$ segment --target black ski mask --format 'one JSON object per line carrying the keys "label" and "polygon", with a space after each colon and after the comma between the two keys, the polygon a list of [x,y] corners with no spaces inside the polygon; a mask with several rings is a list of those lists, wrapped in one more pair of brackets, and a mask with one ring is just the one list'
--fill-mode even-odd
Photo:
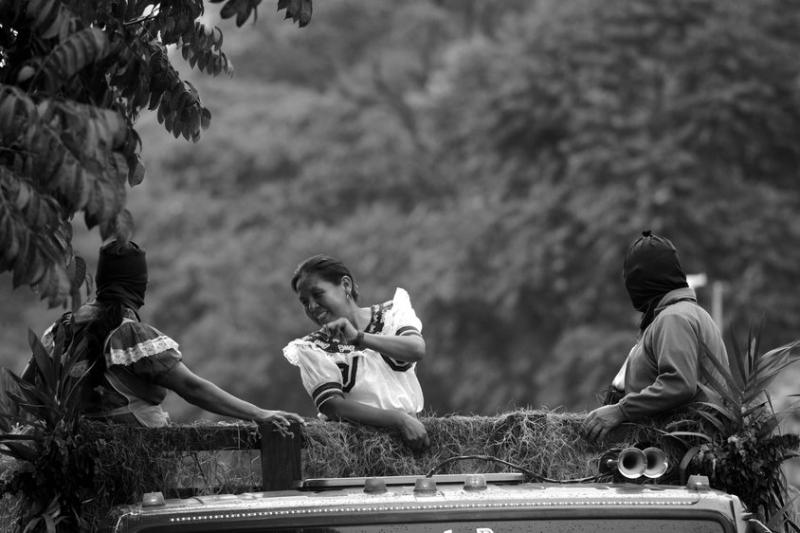
{"label": "black ski mask", "polygon": [[650,324],[655,317],[655,308],[666,293],[676,289],[688,287],[685,274],[680,264],[676,248],[668,239],[657,235],[648,230],[643,232],[641,237],[637,238],[628,249],[624,262],[623,273],[626,288],[634,308],[644,313],[639,327],[642,331]]}
{"label": "black ski mask", "polygon": [[97,300],[111,302],[117,301],[137,311],[144,303],[144,298],[148,280],[145,252],[132,242],[120,243],[113,241],[100,249],[97,271],[95,279]]}

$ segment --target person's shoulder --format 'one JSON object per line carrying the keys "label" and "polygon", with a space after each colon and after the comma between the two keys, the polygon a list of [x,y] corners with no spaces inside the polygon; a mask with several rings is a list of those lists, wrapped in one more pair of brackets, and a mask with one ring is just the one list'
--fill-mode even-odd
{"label": "person's shoulder", "polygon": [[645,343],[651,342],[655,338],[661,338],[672,335],[679,331],[690,332],[698,336],[704,329],[705,324],[713,322],[709,314],[700,306],[696,302],[688,301],[681,301],[673,304],[661,311],[645,331],[643,339]]}
{"label": "person's shoulder", "polygon": [[698,304],[696,300],[687,299],[677,301],[664,308],[659,314],[654,321],[668,321],[672,322],[675,321],[679,322],[684,321],[690,323],[700,321],[711,320],[710,314],[702,306]]}
{"label": "person's shoulder", "polygon": [[673,303],[663,309],[656,318],[672,316],[689,316],[694,313],[696,309],[700,308],[697,302],[689,300],[681,300]]}
{"label": "person's shoulder", "polygon": [[409,293],[404,289],[400,287],[396,287],[395,291],[391,300],[388,300],[381,305],[385,310],[396,309],[400,309],[408,307],[411,307],[411,303]]}
{"label": "person's shoulder", "polygon": [[393,299],[389,302],[383,310],[383,314],[384,318],[382,331],[394,334],[401,334],[410,329],[420,334],[422,329],[422,325],[411,303],[408,293],[405,289],[397,287],[395,291]]}
{"label": "person's shoulder", "polygon": [[316,330],[302,337],[294,339],[288,343],[284,350],[303,347],[317,348],[327,352],[339,352],[338,343],[320,330]]}
{"label": "person's shoulder", "polygon": [[382,314],[405,306],[410,304],[408,293],[402,288],[396,288],[395,292],[392,299],[384,301],[373,306],[373,309],[377,307],[378,312]]}
{"label": "person's shoulder", "polygon": [[157,355],[168,352],[173,352],[180,357],[179,347],[178,343],[151,325],[143,322],[126,319],[110,333],[106,341],[106,353],[109,364],[117,364],[128,365],[142,358]]}
{"label": "person's shoulder", "polygon": [[129,339],[144,339],[157,337],[165,335],[153,326],[147,323],[125,318],[110,334],[110,337],[118,341]]}
{"label": "person's shoulder", "polygon": [[403,288],[399,287],[395,287],[395,292],[393,296],[393,301],[400,300],[410,300],[410,296],[408,292],[408,291]]}

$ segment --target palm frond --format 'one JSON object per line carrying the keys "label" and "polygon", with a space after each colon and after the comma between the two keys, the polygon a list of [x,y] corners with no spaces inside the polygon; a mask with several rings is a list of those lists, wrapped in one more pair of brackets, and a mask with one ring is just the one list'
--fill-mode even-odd
{"label": "palm frond", "polygon": [[711,442],[714,440],[712,438],[704,433],[687,431],[673,431],[671,432],[665,432],[665,436],[676,438],[685,444],[687,443],[681,437],[698,438],[707,442]]}
{"label": "palm frond", "polygon": [[[740,427],[743,421],[740,409],[736,406],[728,407],[730,404],[722,402],[715,402],[713,396],[707,401],[695,402],[692,406],[693,408],[704,407],[714,412],[721,414],[727,419],[729,424],[735,427]],[[703,388],[701,385],[701,391]]]}
{"label": "palm frond", "polygon": [[784,501],[784,497],[783,490],[773,487],[772,493],[780,507],[774,511],[767,525],[774,531],[788,530],[789,526],[795,531],[800,531],[800,528],[789,518],[793,508],[798,498],[798,494]]}
{"label": "palm frond", "polygon": [[756,435],[760,438],[765,438],[773,434],[780,424],[780,419],[776,416],[772,416],[761,422],[758,426]]}
{"label": "palm frond", "polygon": [[[733,342],[732,353],[729,353],[729,359],[728,363],[730,367],[731,378],[736,384],[738,390],[744,390],[747,378],[751,373],[751,368],[752,360],[750,356],[751,353],[749,349],[743,352],[737,343]],[[751,333],[749,333],[747,347],[751,346],[750,337]]]}
{"label": "palm frond", "polygon": [[771,381],[784,369],[800,360],[800,341],[793,342],[772,350],[764,354],[758,359],[752,379],[747,385],[745,392],[745,399],[755,397],[768,386]]}
{"label": "palm frond", "polygon": [[33,355],[32,362],[34,362],[37,370],[36,375],[42,379],[44,387],[48,391],[54,391],[56,386],[56,372],[54,362],[43,345],[36,333],[29,329],[28,334],[29,344]]}
{"label": "palm frond", "polygon": [[701,420],[709,425],[711,442],[702,446],[705,450],[697,459],[705,464],[704,468],[717,487],[740,496],[750,509],[764,517],[779,522],[782,529],[797,528],[786,513],[785,496],[785,481],[779,466],[785,460],[798,454],[797,449],[800,438],[794,434],[781,435],[779,431],[781,415],[775,412],[768,390],[770,382],[790,365],[800,360],[800,339],[761,354],[760,336],[751,329],[744,343],[737,343],[734,337],[727,365],[710,355],[703,346],[700,369],[700,389],[706,396],[706,401],[692,404],[691,410]]}
{"label": "palm frond", "polygon": [[712,414],[702,410],[697,409],[694,413],[698,416],[709,422],[719,434],[724,434],[728,432],[729,428],[725,424]]}
{"label": "palm frond", "polygon": [[72,379],[70,388],[65,392],[62,403],[62,408],[69,418],[76,418],[78,412],[80,407],[80,403],[84,386],[88,377],[96,363],[87,366],[78,377]]}
{"label": "palm frond", "polygon": [[25,405],[35,405],[47,410],[51,411],[52,417],[48,417],[49,421],[60,416],[60,410],[58,404],[55,400],[48,392],[25,380],[10,372],[9,373],[19,387],[18,393],[6,392],[7,396],[10,398],[21,408]]}
{"label": "palm frond", "polygon": [[[726,402],[733,403],[737,403],[741,397],[744,389],[744,382],[739,382],[742,378],[741,376],[737,379],[731,371],[731,366],[719,361],[716,355],[710,351],[704,343],[701,343],[701,355],[699,363],[699,373],[700,381],[707,384],[712,390]],[[721,381],[715,374],[714,370],[720,375]]]}
{"label": "palm frond", "polygon": [[39,452],[35,447],[20,443],[21,442],[5,442],[1,448],[0,446],[0,454],[2,454],[10,456],[20,460],[31,462],[35,461],[39,454]]}

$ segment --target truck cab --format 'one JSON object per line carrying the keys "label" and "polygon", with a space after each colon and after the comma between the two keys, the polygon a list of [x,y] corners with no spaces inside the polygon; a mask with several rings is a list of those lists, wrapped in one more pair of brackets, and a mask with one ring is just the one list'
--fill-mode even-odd
{"label": "truck cab", "polygon": [[292,490],[194,497],[186,499],[166,500],[158,493],[147,493],[140,504],[121,509],[114,531],[119,533],[258,532],[348,533],[355,532],[508,533],[517,532],[579,533],[753,533],[770,531],[744,509],[738,497],[711,489],[705,476],[691,476],[684,486],[629,482],[591,483],[532,483],[523,473],[501,473],[307,479],[297,483]]}

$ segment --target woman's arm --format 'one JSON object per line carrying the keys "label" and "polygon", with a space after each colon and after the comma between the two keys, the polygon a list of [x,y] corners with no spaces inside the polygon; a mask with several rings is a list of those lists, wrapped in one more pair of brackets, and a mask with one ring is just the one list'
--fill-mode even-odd
{"label": "woman's arm", "polygon": [[320,411],[331,420],[343,420],[380,427],[389,427],[397,429],[405,442],[415,450],[423,449],[429,445],[430,441],[424,426],[415,417],[396,410],[380,409],[340,397],[334,397],[321,404]]}
{"label": "woman's arm", "polygon": [[175,392],[188,402],[216,414],[260,422],[272,421],[280,425],[287,425],[293,422],[305,423],[301,416],[283,411],[273,411],[262,409],[229,393],[207,380],[195,374],[181,362],[180,362],[169,371],[156,377],[156,383]]}
{"label": "woman's arm", "polygon": [[424,339],[421,335],[417,334],[398,336],[389,336],[385,335],[364,333],[361,346],[375,350],[394,359],[407,362],[419,362],[425,357],[426,347]]}
{"label": "woman's arm", "polygon": [[340,339],[343,343],[354,344],[358,342],[359,336],[363,336],[359,346],[375,350],[385,355],[401,361],[410,362],[417,362],[423,359],[426,349],[424,338],[418,333],[396,336],[359,332],[347,318],[339,318],[325,324],[322,329],[325,334]]}

